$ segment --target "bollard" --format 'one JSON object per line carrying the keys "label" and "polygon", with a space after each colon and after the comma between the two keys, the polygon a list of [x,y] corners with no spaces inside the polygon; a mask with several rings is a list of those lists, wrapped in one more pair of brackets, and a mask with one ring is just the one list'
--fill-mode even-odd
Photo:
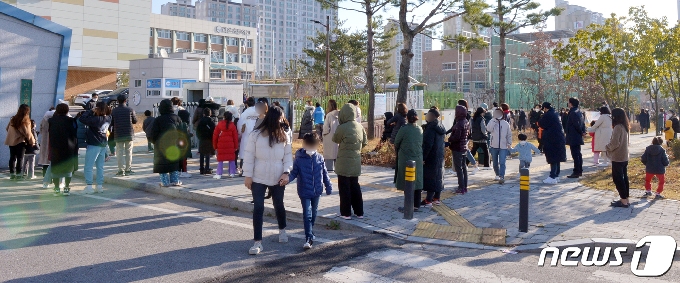
{"label": "bollard", "polygon": [[413,218],[414,208],[414,184],[416,177],[416,170],[415,165],[416,167],[415,161],[409,160],[407,163],[405,170],[404,196],[404,218],[409,220]]}
{"label": "bollard", "polygon": [[529,195],[530,185],[529,168],[521,168],[520,171],[520,194],[519,217],[519,232],[524,232],[525,234],[528,230],[528,225],[529,203]]}

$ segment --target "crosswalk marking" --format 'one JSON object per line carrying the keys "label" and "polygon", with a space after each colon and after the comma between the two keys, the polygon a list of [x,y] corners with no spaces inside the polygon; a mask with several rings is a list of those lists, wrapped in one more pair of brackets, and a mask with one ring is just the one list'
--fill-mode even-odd
{"label": "crosswalk marking", "polygon": [[324,275],[324,278],[331,281],[341,283],[401,283],[401,281],[394,280],[389,278],[361,270],[346,266],[340,267],[334,267]]}
{"label": "crosswalk marking", "polygon": [[671,283],[668,281],[654,278],[650,278],[638,277],[634,275],[630,274],[624,274],[606,271],[598,270],[592,273],[592,277],[588,278],[589,279],[595,281],[595,280],[600,281],[605,280],[611,282],[632,282],[653,283]]}
{"label": "crosswalk marking", "polygon": [[395,250],[386,250],[388,251],[374,252],[369,254],[367,257],[388,262],[407,267],[414,268],[433,273],[437,273],[450,278],[459,278],[471,282],[530,282],[522,279],[501,277],[497,276],[493,273],[469,267],[446,262],[442,262],[429,258]]}

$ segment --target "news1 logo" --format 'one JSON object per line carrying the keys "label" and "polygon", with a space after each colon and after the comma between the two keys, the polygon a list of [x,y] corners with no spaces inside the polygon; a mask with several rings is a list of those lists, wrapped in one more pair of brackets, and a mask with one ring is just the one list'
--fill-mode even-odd
{"label": "news1 logo", "polygon": [[[637,276],[642,277],[658,277],[664,275],[671,267],[677,247],[677,244],[674,238],[670,236],[655,235],[653,236],[647,236],[638,241],[631,262],[631,272]],[[577,266],[579,263],[579,255],[581,265],[586,266],[603,266],[609,263],[609,266],[621,266],[623,262],[622,254],[627,252],[628,247],[606,247],[601,255],[601,247],[594,247],[591,255],[591,247],[585,247],[582,249],[578,247],[569,247],[565,248],[561,251],[556,247],[547,247],[542,250],[538,262],[538,266],[544,266],[545,260],[548,253],[552,252],[552,257],[550,262],[550,266],[557,266],[558,260],[562,266]],[[638,250],[649,243],[649,249],[647,253],[644,269],[638,269],[642,252]],[[610,257],[612,251],[615,260],[610,262]]]}

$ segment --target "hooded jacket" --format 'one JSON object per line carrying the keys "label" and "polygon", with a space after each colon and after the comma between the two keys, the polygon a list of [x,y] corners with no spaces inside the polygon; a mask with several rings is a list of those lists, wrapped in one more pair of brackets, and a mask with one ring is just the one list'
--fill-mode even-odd
{"label": "hooded jacket", "polygon": [[300,140],[305,134],[309,133],[313,133],[314,125],[313,117],[314,107],[311,106],[307,106],[302,117],[301,123],[299,131],[299,136]]}
{"label": "hooded jacket", "polygon": [[468,140],[468,136],[470,132],[470,124],[466,118],[467,112],[466,107],[459,105],[455,109],[455,120],[454,124],[451,129],[451,134],[448,140],[450,144],[449,148],[453,151],[458,152],[463,152],[467,151]]}
{"label": "hooded jacket", "polygon": [[87,127],[85,135],[86,135],[86,142],[88,146],[93,146],[106,147],[108,143],[107,134],[106,134],[111,122],[111,116],[95,116],[92,111],[86,111],[79,119],[80,123]]}
{"label": "hooded jacket", "polygon": [[293,166],[292,147],[289,134],[289,130],[286,131],[286,140],[269,146],[269,136],[264,134],[259,130],[254,130],[250,135],[243,157],[243,176],[252,178],[254,183],[262,184],[268,186],[273,186],[278,185],[279,179],[284,172],[290,172]]}
{"label": "hooded jacket", "polygon": [[239,148],[238,134],[236,126],[232,121],[227,124],[227,121],[223,120],[218,123],[213,133],[212,138],[212,142],[213,146],[217,152],[217,161],[235,161],[236,159],[235,151]]}
{"label": "hooded jacket", "polygon": [[587,129],[587,131],[594,134],[594,140],[593,151],[598,152],[606,151],[606,145],[608,144],[613,132],[612,124],[612,120],[609,114],[602,114],[593,126]]}
{"label": "hooded jacket", "polygon": [[320,107],[316,107],[313,113],[314,124],[323,124],[324,122],[325,115],[324,110],[323,108],[319,106]]}
{"label": "hooded jacket", "polygon": [[336,160],[335,172],[340,176],[347,177],[357,177],[361,175],[361,149],[368,144],[367,135],[364,128],[355,120],[356,106],[349,104],[345,104],[341,109],[338,116],[340,124],[333,136],[332,141],[339,144],[338,153]]}
{"label": "hooded jacket", "polygon": [[511,149],[512,139],[512,134],[511,127],[508,122],[501,117],[500,119],[493,118],[487,125],[486,130],[491,134],[491,138],[490,147],[498,149]]}
{"label": "hooded jacket", "polygon": [[319,153],[315,153],[310,156],[305,149],[299,149],[295,155],[295,159],[293,163],[293,168],[290,173],[289,178],[291,182],[297,178],[297,188],[298,196],[302,199],[311,199],[320,196],[325,188],[328,195],[332,193],[332,185],[325,165],[323,156]]}
{"label": "hooded jacket", "polygon": [[213,134],[216,127],[214,120],[210,117],[205,116],[200,119],[196,128],[196,133],[198,140],[198,153],[206,155],[215,155],[215,150],[213,146]]}
{"label": "hooded jacket", "polygon": [[395,140],[395,149],[398,153],[397,164],[397,171],[395,183],[398,190],[404,190],[405,186],[406,167],[409,161],[415,161],[416,169],[416,179],[414,185],[414,190],[419,190],[423,189],[423,152],[422,148],[423,138],[423,132],[421,127],[415,124],[408,123],[400,128]]}
{"label": "hooded jacket", "polygon": [[[156,118],[151,127],[150,134],[147,138],[154,144],[154,160],[153,173],[170,173],[180,170],[180,161],[185,155],[184,151],[188,150],[187,145],[181,145],[177,142],[184,139],[183,135],[179,129],[182,120],[174,113],[171,101],[169,99],[165,99],[160,102],[158,109],[160,116]],[[180,152],[176,152],[179,147]]]}
{"label": "hooded jacket", "polygon": [[[248,143],[248,139],[251,133],[254,129],[259,115],[257,112],[255,106],[246,108],[241,114],[240,118],[237,124],[238,126],[237,130],[240,138],[239,142],[240,146],[239,150],[239,154],[242,155],[245,151],[245,148]],[[241,159],[243,158],[241,155]]]}
{"label": "hooded jacket", "polygon": [[443,183],[444,179],[444,138],[446,130],[439,120],[434,120],[426,124],[424,128],[422,146],[424,166],[423,167],[423,189],[427,191],[441,192],[444,187]]}
{"label": "hooded jacket", "polygon": [[666,167],[669,166],[670,162],[665,150],[661,145],[651,145],[646,148],[644,153],[641,157],[641,162],[645,165],[646,169],[646,173],[655,174],[666,174]]}

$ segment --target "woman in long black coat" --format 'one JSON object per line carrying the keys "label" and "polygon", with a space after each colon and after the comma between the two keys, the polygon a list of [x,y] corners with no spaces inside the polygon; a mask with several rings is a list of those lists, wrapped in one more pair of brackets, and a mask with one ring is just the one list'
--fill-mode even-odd
{"label": "woman in long black coat", "polygon": [[551,168],[550,176],[542,182],[555,185],[559,180],[560,166],[560,162],[566,162],[566,141],[564,131],[557,112],[555,110],[551,105],[551,104],[547,102],[543,104],[543,109],[544,113],[538,122],[538,126],[543,129],[542,133],[543,149],[547,163],[549,163]]}
{"label": "woman in long black coat", "polygon": [[61,177],[65,179],[65,185],[63,189],[63,195],[66,196],[70,195],[70,183],[72,175],[78,168],[78,151],[77,128],[76,122],[74,118],[68,116],[69,108],[67,104],[58,104],[53,117],[49,119],[49,149],[50,165],[52,176],[52,181],[54,185],[54,193],[56,197],[60,192],[59,185]]}
{"label": "woman in long black coat", "polygon": [[642,108],[638,118],[640,124],[641,130],[641,131],[643,134],[648,133],[648,131],[650,127],[650,117],[648,111]]}
{"label": "woman in long black coat", "polygon": [[172,103],[169,99],[165,99],[160,102],[158,109],[160,116],[155,119],[150,131],[149,139],[154,145],[154,161],[153,172],[160,174],[161,186],[166,187],[171,185],[176,186],[182,186],[179,178],[180,162],[184,157],[188,148],[188,144],[180,144],[187,139],[179,129],[182,121],[174,112],[172,107]]}
{"label": "woman in long black coat", "polygon": [[444,137],[446,132],[445,128],[439,120],[439,111],[433,109],[429,111],[426,117],[427,123],[424,128],[422,148],[423,150],[423,159],[424,163],[423,168],[423,189],[427,192],[426,199],[422,204],[426,206],[431,204],[440,205],[440,194],[444,187]]}

